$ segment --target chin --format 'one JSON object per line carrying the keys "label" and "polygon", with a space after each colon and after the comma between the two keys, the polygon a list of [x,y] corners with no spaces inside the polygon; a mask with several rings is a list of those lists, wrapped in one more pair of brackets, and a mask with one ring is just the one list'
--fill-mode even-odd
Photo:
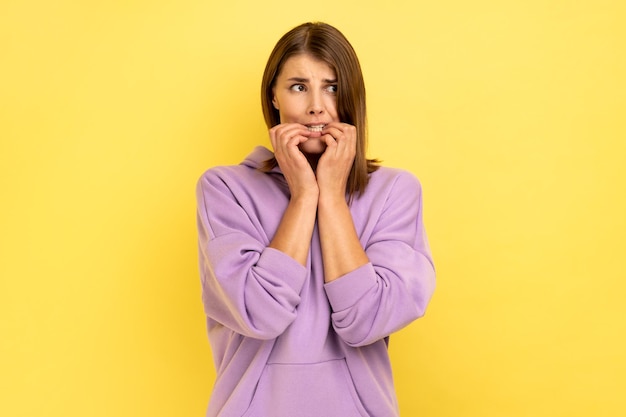
{"label": "chin", "polygon": [[326,144],[322,141],[318,139],[310,139],[305,142],[299,145],[299,149],[305,154],[313,155],[320,154],[324,152],[326,148]]}

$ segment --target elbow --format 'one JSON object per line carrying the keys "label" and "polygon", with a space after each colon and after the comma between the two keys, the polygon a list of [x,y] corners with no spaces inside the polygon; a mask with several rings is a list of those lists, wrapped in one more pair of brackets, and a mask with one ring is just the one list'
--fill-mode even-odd
{"label": "elbow", "polygon": [[426,313],[428,306],[429,306],[432,293],[423,296],[418,299],[415,304],[415,314],[414,319],[418,319],[424,317]]}
{"label": "elbow", "polygon": [[414,319],[422,318],[425,315],[434,293],[436,283],[435,278],[435,273],[433,268],[430,268],[430,270],[426,271],[418,282],[419,284],[415,286],[413,291]]}
{"label": "elbow", "polygon": [[421,301],[415,305],[415,308],[413,316],[408,319],[410,320],[407,320],[407,325],[412,322],[419,319],[423,318],[426,314],[428,305],[428,301]]}

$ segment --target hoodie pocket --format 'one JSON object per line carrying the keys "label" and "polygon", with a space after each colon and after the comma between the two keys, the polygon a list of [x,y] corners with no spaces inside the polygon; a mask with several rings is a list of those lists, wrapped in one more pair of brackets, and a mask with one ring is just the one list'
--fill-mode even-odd
{"label": "hoodie pocket", "polygon": [[250,406],[243,417],[369,417],[360,400],[354,386],[344,358],[313,364],[268,364],[263,371]]}

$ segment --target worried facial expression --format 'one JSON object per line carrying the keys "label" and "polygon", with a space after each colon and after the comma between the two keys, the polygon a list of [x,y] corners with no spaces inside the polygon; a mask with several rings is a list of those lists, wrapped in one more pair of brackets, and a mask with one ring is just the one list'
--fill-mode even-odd
{"label": "worried facial expression", "polygon": [[338,122],[337,107],[337,82],[336,75],[332,68],[325,63],[307,54],[300,54],[290,58],[284,63],[280,73],[276,79],[273,89],[273,98],[272,103],[279,113],[281,123],[296,123],[304,125],[312,134],[307,141],[301,144],[300,148],[304,153],[315,154],[322,153],[327,145],[319,139],[323,127],[332,122]]}

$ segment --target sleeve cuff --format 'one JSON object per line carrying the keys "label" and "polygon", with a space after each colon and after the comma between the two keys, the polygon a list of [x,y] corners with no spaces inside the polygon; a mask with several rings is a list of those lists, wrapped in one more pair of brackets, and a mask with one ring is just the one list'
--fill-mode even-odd
{"label": "sleeve cuff", "polygon": [[261,254],[256,265],[259,267],[266,270],[273,271],[279,270],[280,272],[279,278],[287,285],[292,288],[295,292],[299,294],[306,280],[307,272],[306,268],[292,258],[277,249],[266,247]]}
{"label": "sleeve cuff", "polygon": [[324,287],[329,301],[334,312],[342,311],[356,304],[369,290],[377,285],[376,273],[372,264],[368,263],[348,273],[337,279],[325,284]]}

